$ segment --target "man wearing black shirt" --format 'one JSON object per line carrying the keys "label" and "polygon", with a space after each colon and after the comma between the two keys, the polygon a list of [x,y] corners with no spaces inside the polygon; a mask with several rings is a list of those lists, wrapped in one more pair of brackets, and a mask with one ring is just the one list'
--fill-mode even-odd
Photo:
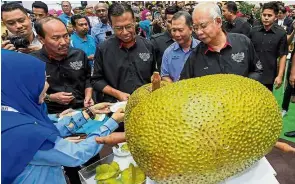
{"label": "man wearing black shirt", "polygon": [[94,89],[98,92],[103,93],[102,100],[111,102],[122,101],[126,101],[132,92],[143,85],[151,82],[151,78],[153,71],[155,71],[157,67],[155,58],[154,49],[151,43],[147,40],[135,34],[135,21],[132,9],[126,4],[113,3],[110,7],[108,12],[108,16],[114,30],[115,35],[111,37],[98,47],[95,54],[94,71],[91,81]]}
{"label": "man wearing black shirt", "polygon": [[35,25],[36,31],[39,37],[40,41],[43,45],[42,49],[31,54],[46,62],[46,69],[47,81],[50,86],[47,92],[46,101],[48,109],[48,113],[59,113],[69,108],[78,108],[87,107],[94,104],[92,98],[92,89],[90,79],[91,70],[88,63],[86,54],[82,50],[71,48],[69,47],[70,41],[69,35],[65,26],[60,19],[52,17],[47,17],[42,19]]}
{"label": "man wearing black shirt", "polygon": [[223,32],[221,14],[220,8],[214,3],[200,3],[195,8],[193,15],[193,28],[197,36],[201,42],[193,51],[186,62],[182,71],[180,79],[184,79],[204,76],[214,74],[224,73],[240,75],[254,79],[259,81],[262,71],[262,65],[255,53],[254,48],[249,38],[241,34]]}
{"label": "man wearing black shirt", "polygon": [[[285,31],[281,27],[274,23],[278,12],[278,5],[274,2],[270,2],[264,4],[262,8],[261,20],[263,25],[254,27],[250,34],[250,38],[255,48],[257,54],[264,67],[263,75],[262,76],[261,81],[271,92],[273,88],[274,83],[277,89],[281,86],[284,74],[286,61],[286,57],[288,53],[287,36]],[[277,73],[277,59],[280,58],[279,63],[279,70]]]}
{"label": "man wearing black shirt", "polygon": [[224,24],[224,28],[227,32],[244,34],[245,35],[249,37],[250,29],[251,31],[251,26],[247,21],[246,19],[241,17],[237,17],[237,11],[238,11],[236,3],[232,1],[229,1],[225,3],[224,4],[222,7],[222,13],[224,17],[227,22]]}

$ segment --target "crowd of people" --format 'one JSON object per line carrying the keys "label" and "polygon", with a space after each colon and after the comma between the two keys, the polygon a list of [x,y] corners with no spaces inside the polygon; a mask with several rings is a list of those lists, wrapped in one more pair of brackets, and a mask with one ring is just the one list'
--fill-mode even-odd
{"label": "crowd of people", "polygon": [[[122,109],[116,112],[96,131],[89,134],[86,139],[78,143],[73,143],[63,138],[75,133],[89,119],[94,119],[96,114],[110,113],[109,108],[112,102],[127,101],[130,95],[138,88],[150,82],[153,72],[158,71],[163,81],[174,82],[185,79],[220,73],[241,75],[258,81],[271,91],[281,87],[285,88],[282,106],[282,116],[287,116],[290,102],[295,102],[295,49],[293,49],[295,30],[295,11],[286,6],[281,2],[264,2],[259,9],[254,9],[250,16],[239,11],[239,4],[232,1],[221,3],[187,3],[180,1],[173,3],[163,2],[151,3],[105,2],[73,8],[69,1],[61,1],[62,12],[55,10],[49,10],[45,2],[35,1],[32,5],[32,9],[28,10],[16,2],[5,3],[1,7],[1,17],[6,30],[2,36],[2,86],[1,90],[2,120],[2,155],[6,169],[2,173],[2,183],[80,183],[77,172],[82,164],[90,164],[89,160],[98,154],[104,143],[117,143],[125,140],[124,127],[124,113]],[[54,124],[47,114],[61,114],[69,109],[83,109],[79,114],[62,118]],[[286,136],[295,137],[295,131],[285,133]],[[255,10],[260,12],[259,19],[254,16]],[[282,86],[285,75],[287,79],[286,86]],[[62,170],[66,171],[66,179]],[[291,58],[286,59],[290,52]],[[118,133],[112,133],[115,129]]]}

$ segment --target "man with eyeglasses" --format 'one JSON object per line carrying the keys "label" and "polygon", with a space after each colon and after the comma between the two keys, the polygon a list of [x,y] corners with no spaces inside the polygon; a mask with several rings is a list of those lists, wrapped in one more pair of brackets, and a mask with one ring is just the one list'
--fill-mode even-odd
{"label": "man with eyeglasses", "polygon": [[91,30],[91,34],[94,38],[97,45],[99,45],[106,40],[109,36],[113,34],[114,32],[112,28],[109,23],[108,14],[108,5],[105,3],[98,3],[94,8],[97,16],[100,20],[99,23],[94,26]]}
{"label": "man with eyeglasses", "polygon": [[235,74],[251,78],[259,81],[262,73],[262,65],[255,52],[254,47],[249,38],[241,34],[231,33],[227,33],[222,30],[222,21],[220,7],[214,3],[200,3],[195,7],[192,18],[193,18],[193,28],[198,38],[202,42],[195,48],[186,62],[182,71],[180,79],[185,79],[223,73],[228,74]]}
{"label": "man with eyeglasses", "polygon": [[135,19],[134,14],[130,6],[124,3],[121,4],[117,3],[113,3],[109,9],[108,16],[114,31],[114,35],[101,44],[96,50],[94,62],[94,72],[91,80],[94,90],[103,94],[101,101],[115,102],[118,101],[127,101],[131,93],[133,93],[138,87],[151,82],[151,77],[156,68],[156,64],[153,46],[149,41],[137,35],[135,29]]}

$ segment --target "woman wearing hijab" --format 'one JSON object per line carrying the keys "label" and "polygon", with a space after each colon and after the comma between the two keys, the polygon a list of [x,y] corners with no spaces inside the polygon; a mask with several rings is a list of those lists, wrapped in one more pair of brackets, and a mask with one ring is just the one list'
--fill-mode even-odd
{"label": "woman wearing hijab", "polygon": [[146,39],[150,39],[151,38],[152,30],[151,32],[152,20],[152,16],[150,12],[148,11],[144,13],[143,14],[144,18],[145,16],[145,20],[139,22],[139,26],[142,31],[144,31],[144,36],[145,34]]}
{"label": "woman wearing hijab", "polygon": [[87,119],[94,114],[99,107],[99,111],[103,110],[107,107],[101,104],[92,109],[83,112],[72,118],[70,122],[53,124],[45,112],[44,107],[44,98],[48,85],[45,78],[45,63],[32,56],[5,50],[1,50],[2,56],[1,64],[2,68],[1,109],[1,127],[2,149],[1,148],[2,159],[1,180],[3,184],[9,183],[18,183],[27,184],[38,183],[66,184],[62,169],[62,165],[72,167],[78,166],[86,162],[95,155],[102,149],[103,145],[96,142],[95,138],[109,135],[114,130],[118,127],[118,122],[122,121],[124,117],[124,112],[118,111],[96,131],[88,135],[86,139],[76,144],[63,139],[62,137],[69,135],[79,128],[82,124],[86,123]]}

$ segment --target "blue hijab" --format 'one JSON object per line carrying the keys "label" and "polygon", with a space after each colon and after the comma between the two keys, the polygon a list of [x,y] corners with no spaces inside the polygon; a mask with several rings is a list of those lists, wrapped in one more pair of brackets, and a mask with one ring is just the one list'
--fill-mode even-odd
{"label": "blue hijab", "polygon": [[2,147],[1,152],[2,156],[1,167],[1,183],[12,183],[17,176],[23,171],[38,150],[47,150],[54,147],[54,142],[59,134],[59,132],[49,118],[44,110],[44,104],[38,104],[39,96],[44,88],[45,80],[45,63],[32,56],[5,50],[1,50],[2,57],[1,62],[2,69],[1,74],[1,80],[2,84],[1,91],[1,106],[8,106],[18,111],[19,112],[1,111],[1,139]]}

